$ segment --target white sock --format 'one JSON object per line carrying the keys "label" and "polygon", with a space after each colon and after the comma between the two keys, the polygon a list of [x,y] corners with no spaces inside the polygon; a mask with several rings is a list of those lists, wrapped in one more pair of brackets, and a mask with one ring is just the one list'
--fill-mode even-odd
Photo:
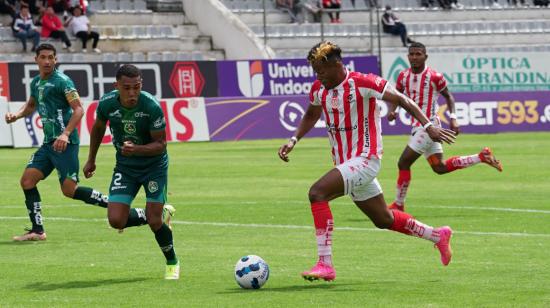
{"label": "white sock", "polygon": [[411,235],[419,237],[425,239],[429,240],[435,243],[438,243],[440,238],[439,232],[432,227],[428,225],[421,223],[415,219],[411,218],[407,220],[407,223],[405,229],[411,232]]}
{"label": "white sock", "polygon": [[332,219],[327,220],[327,229],[316,229],[316,236],[318,251],[319,260],[328,265],[332,265],[332,257],[331,259],[332,251],[332,237],[333,227],[334,223]]}

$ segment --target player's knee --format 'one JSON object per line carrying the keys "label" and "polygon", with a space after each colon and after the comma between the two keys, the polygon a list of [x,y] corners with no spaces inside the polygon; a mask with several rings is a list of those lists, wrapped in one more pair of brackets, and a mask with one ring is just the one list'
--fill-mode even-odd
{"label": "player's knee", "polygon": [[377,228],[382,229],[388,229],[392,226],[393,222],[393,218],[390,216],[383,216],[385,217],[380,217],[372,221]]}
{"label": "player's knee", "polygon": [[126,221],[118,217],[108,217],[109,223],[112,228],[119,229],[124,229],[125,225],[126,225]]}
{"label": "player's knee", "polygon": [[61,186],[61,188],[63,195],[69,198],[73,198],[74,194],[74,190],[72,188],[64,187],[66,186]]}
{"label": "player's knee", "polygon": [[309,200],[310,202],[314,202],[327,201],[328,199],[328,197],[320,187],[316,185],[315,185],[311,187],[308,193]]}
{"label": "player's knee", "polygon": [[36,182],[33,179],[25,177],[22,177],[20,180],[20,184],[22,188],[22,189],[26,190],[34,188],[36,186]]}

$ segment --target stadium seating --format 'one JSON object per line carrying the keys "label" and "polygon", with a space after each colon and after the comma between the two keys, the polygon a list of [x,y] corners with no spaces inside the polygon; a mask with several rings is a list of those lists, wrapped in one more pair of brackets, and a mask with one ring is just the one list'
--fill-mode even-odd
{"label": "stadium seating", "polygon": [[[466,46],[472,51],[480,49],[489,50],[503,47],[517,49],[529,44],[533,48],[550,49],[548,38],[550,31],[550,8],[512,7],[493,8],[489,6],[493,1],[473,0],[459,1],[466,7],[457,10],[445,11],[439,8],[424,8],[419,5],[419,1],[403,0],[391,0],[378,2],[391,5],[398,16],[406,25],[412,38],[442,50],[451,50]],[[274,49],[278,57],[286,57],[294,55],[304,56],[312,45],[324,38],[334,40],[349,54],[365,54],[376,53],[378,46],[378,21],[383,11],[373,11],[372,21],[364,0],[356,0],[356,9],[352,7],[350,0],[344,0],[341,14],[342,24],[329,24],[327,16],[323,16],[324,23],[322,27],[319,23],[290,24],[288,15],[276,9],[273,1],[266,0],[266,17],[267,23],[264,34],[262,0],[223,0],[222,2],[244,21],[257,36],[265,40],[268,46]],[[400,41],[397,37],[381,33],[381,51],[402,49]]]}
{"label": "stadium seating", "polygon": [[[99,46],[103,54],[81,53],[81,42],[74,37],[70,37],[75,53],[64,53],[60,40],[41,39],[42,42],[49,42],[55,45],[59,50],[59,60],[67,62],[125,61],[167,61],[221,59],[225,58],[223,51],[213,49],[210,37],[204,36],[195,25],[189,24],[182,12],[154,12],[147,8],[147,2],[143,0],[118,0],[116,1],[90,1],[89,9],[95,13],[89,17],[94,30],[100,33],[101,38]],[[10,28],[11,18],[6,15],[0,15],[0,42],[3,46],[0,50],[0,61],[14,62],[27,61],[32,62],[34,56],[30,53],[21,54],[21,42],[14,37]]]}

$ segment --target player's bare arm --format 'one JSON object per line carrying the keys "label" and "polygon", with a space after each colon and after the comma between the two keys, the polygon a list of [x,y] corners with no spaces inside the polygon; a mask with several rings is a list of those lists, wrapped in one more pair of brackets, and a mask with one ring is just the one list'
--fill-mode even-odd
{"label": "player's bare arm", "polygon": [[[388,104],[388,113],[387,118],[389,122],[394,121],[397,117],[397,113],[396,111],[398,107],[398,105],[392,104]],[[398,92],[403,93],[403,91],[398,91],[400,90],[396,89]]]}
{"label": "player's bare arm", "polygon": [[57,137],[53,144],[53,149],[58,152],[64,152],[69,142],[69,137],[75,128],[82,118],[84,114],[84,110],[77,91],[76,90],[66,94],[66,99],[73,111],[73,112],[69,121],[61,135]]}
{"label": "player's bare arm", "polygon": [[454,97],[450,91],[449,92],[448,88],[444,88],[440,93],[445,98],[448,110],[450,114],[449,119],[450,117],[450,129],[455,132],[457,136],[460,132],[459,125],[458,125],[455,112],[456,112],[455,107],[455,101]]}
{"label": "player's bare arm", "polygon": [[437,127],[433,126],[429,120],[426,116],[416,104],[414,101],[407,97],[403,94],[398,92],[394,87],[388,84],[385,91],[382,99],[387,102],[391,105],[400,106],[406,110],[410,114],[421,123],[432,140],[439,142],[445,142],[449,144],[454,143],[455,138],[455,133],[451,130]]}
{"label": "player's bare arm", "polygon": [[137,145],[130,141],[126,141],[124,142],[121,150],[121,154],[125,156],[131,156],[135,155],[142,156],[156,156],[161,154],[165,151],[167,143],[166,140],[166,134],[165,130],[158,130],[156,131],[151,131],[150,133],[153,141],[147,144],[143,145]]}
{"label": "player's bare arm", "polygon": [[6,123],[10,124],[14,122],[23,117],[25,117],[31,115],[36,109],[36,103],[33,97],[30,97],[29,99],[21,109],[14,113],[10,112],[6,113],[5,118]]}
{"label": "player's bare arm", "polygon": [[321,115],[322,111],[322,107],[310,104],[300,123],[298,128],[293,138],[289,139],[287,143],[282,145],[279,149],[278,154],[281,159],[286,162],[290,161],[289,160],[288,155],[290,153],[297,142],[299,140],[313,128],[315,124],[319,119]]}
{"label": "player's bare arm", "polygon": [[86,163],[83,168],[84,177],[89,178],[94,175],[96,169],[96,165],[95,163],[98,150],[105,133],[107,125],[106,121],[100,120],[102,119],[97,118],[90,132],[90,145],[89,150],[88,159]]}

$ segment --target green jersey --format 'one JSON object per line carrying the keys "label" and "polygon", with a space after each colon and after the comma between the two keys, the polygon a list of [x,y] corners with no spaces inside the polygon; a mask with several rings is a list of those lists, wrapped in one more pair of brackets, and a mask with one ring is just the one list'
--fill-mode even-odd
{"label": "green jersey", "polygon": [[[42,121],[44,137],[44,144],[55,141],[62,133],[68,124],[73,112],[67,100],[66,95],[72,92],[76,93],[76,89],[72,80],[66,75],[56,70],[55,69],[48,78],[43,80],[38,76],[34,77],[31,83],[31,97],[33,97],[37,105],[37,109]],[[76,127],[69,137],[69,144],[79,144],[79,139]]]}
{"label": "green jersey", "polygon": [[124,156],[120,153],[124,141],[131,141],[137,145],[143,145],[152,142],[151,131],[164,130],[166,125],[164,115],[159,103],[153,95],[141,90],[137,105],[130,109],[123,107],[119,100],[119,93],[117,89],[104,95],[99,102],[97,110],[97,118],[103,121],[109,121],[110,128],[113,139],[113,143],[117,151],[116,158],[118,167],[127,167],[144,171],[150,168],[166,167],[168,162],[167,152],[165,150],[162,154],[155,156]]}

